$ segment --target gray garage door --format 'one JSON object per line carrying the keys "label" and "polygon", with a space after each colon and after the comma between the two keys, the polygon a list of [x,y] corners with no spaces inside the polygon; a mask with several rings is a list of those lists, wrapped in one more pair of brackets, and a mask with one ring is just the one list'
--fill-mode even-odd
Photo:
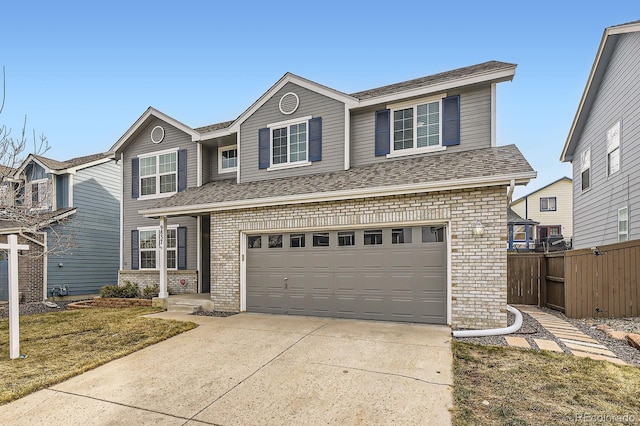
{"label": "gray garage door", "polygon": [[419,227],[370,229],[249,235],[247,239],[247,311],[256,312],[415,322],[446,324],[446,245],[444,227]]}

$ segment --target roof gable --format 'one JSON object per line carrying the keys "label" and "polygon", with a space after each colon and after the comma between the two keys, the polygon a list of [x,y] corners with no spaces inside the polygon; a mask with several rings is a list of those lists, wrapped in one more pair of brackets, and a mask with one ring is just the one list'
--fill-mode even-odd
{"label": "roof gable", "polygon": [[113,159],[113,154],[109,152],[107,153],[102,153],[73,158],[65,161],[60,161],[48,158],[40,155],[30,154],[27,157],[21,164],[19,168],[15,169],[13,173],[14,176],[19,176],[30,163],[33,162],[39,165],[48,173],[52,173],[56,174],[73,172],[85,168],[108,161]]}
{"label": "roof gable", "polygon": [[567,183],[572,184],[573,181],[570,178],[566,176],[556,180],[555,181],[540,188],[528,194],[517,199],[510,204],[512,206],[528,198],[557,184],[564,181],[569,182]]}
{"label": "roof gable", "polygon": [[110,151],[117,153],[123,151],[134,137],[148,122],[154,118],[159,119],[190,135],[194,141],[195,140],[199,139],[200,133],[177,120],[159,111],[152,107],[149,107],[116,143],[111,147]]}
{"label": "roof gable", "polygon": [[574,158],[574,152],[588,118],[597,94],[605,75],[610,60],[618,40],[621,35],[640,31],[640,21],[632,22],[611,27],[605,29],[589,76],[575,116],[562,152],[560,158],[562,162],[572,161]]}

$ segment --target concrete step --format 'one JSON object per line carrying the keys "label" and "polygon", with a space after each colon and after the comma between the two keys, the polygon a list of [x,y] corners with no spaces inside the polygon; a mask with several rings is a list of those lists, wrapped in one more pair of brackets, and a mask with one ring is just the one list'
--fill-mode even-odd
{"label": "concrete step", "polygon": [[168,312],[177,312],[186,313],[190,314],[202,311],[202,307],[199,305],[191,304],[187,304],[175,303],[177,304],[172,304],[166,308]]}

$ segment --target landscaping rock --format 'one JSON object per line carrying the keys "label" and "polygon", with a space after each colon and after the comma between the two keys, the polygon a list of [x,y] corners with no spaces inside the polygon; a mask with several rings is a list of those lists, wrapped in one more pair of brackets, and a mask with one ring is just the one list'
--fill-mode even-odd
{"label": "landscaping rock", "polygon": [[639,350],[640,350],[640,335],[638,334],[626,334],[626,339],[630,346],[631,346]]}

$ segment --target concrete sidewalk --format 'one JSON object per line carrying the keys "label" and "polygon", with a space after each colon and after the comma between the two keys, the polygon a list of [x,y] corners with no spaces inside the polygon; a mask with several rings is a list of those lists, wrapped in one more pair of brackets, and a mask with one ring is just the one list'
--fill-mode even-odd
{"label": "concrete sidewalk", "polygon": [[54,386],[0,407],[1,423],[15,425],[124,425],[153,424],[181,425],[214,424],[218,425],[305,424],[450,424],[449,410],[452,406],[452,359],[449,328],[441,326],[255,314],[240,314],[225,318],[190,316],[165,312],[152,316],[198,322],[199,327]]}

